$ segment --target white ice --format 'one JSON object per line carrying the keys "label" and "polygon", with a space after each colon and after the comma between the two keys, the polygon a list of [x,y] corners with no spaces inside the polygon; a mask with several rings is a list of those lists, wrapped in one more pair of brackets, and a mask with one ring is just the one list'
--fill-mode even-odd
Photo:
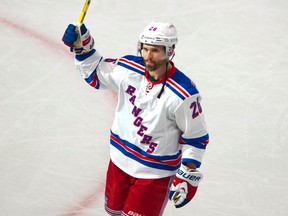
{"label": "white ice", "polygon": [[[204,176],[195,199],[185,207],[176,210],[170,201],[163,216],[286,216],[288,209],[288,28],[288,0],[168,0],[164,1],[146,0],[92,0],[85,22],[95,39],[97,48],[104,56],[117,57],[127,54],[135,54],[138,35],[151,20],[161,20],[173,22],[178,30],[179,40],[174,61],[177,67],[191,77],[198,87],[203,97],[203,106],[211,138],[201,169]],[[112,122],[116,100],[114,92],[97,92],[87,85],[76,71],[73,60],[73,56],[61,42],[62,34],[69,23],[76,22],[84,0],[37,0],[1,0],[0,15],[0,46],[1,50],[0,65],[0,216],[104,216],[103,197],[106,169],[109,158],[109,129]]]}

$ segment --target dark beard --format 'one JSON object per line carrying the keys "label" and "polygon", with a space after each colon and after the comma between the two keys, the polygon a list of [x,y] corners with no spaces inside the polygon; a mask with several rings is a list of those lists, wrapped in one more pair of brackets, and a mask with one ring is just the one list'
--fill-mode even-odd
{"label": "dark beard", "polygon": [[166,64],[167,60],[165,59],[162,60],[158,62],[156,62],[152,61],[153,64],[151,65],[146,65],[146,61],[144,59],[144,64],[147,71],[154,71],[161,67],[162,66]]}

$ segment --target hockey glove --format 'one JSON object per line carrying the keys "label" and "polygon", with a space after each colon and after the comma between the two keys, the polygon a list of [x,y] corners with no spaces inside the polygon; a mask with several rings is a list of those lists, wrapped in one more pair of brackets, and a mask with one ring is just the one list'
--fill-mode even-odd
{"label": "hockey glove", "polygon": [[187,204],[195,195],[199,184],[203,177],[203,176],[199,171],[191,169],[190,170],[185,166],[182,164],[178,171],[174,180],[170,188],[170,190],[169,199],[173,201],[176,208],[179,208]]}
{"label": "hockey glove", "polygon": [[72,24],[69,24],[69,25],[65,31],[64,36],[63,34],[62,40],[66,46],[70,47],[70,51],[75,53],[77,55],[85,54],[85,53],[89,52],[93,49],[94,45],[94,41],[93,36],[92,38],[89,31],[86,27],[85,24],[81,24],[80,26],[76,26]]}

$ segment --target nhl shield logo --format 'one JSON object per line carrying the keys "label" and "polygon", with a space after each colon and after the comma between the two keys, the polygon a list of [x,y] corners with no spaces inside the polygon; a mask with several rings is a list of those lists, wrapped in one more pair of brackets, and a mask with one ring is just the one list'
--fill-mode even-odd
{"label": "nhl shield logo", "polygon": [[147,84],[147,88],[151,90],[153,86],[151,82],[148,82]]}

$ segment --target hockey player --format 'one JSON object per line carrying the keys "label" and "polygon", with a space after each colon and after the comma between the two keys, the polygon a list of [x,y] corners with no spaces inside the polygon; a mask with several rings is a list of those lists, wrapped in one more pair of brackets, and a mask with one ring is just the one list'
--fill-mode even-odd
{"label": "hockey player", "polygon": [[111,147],[110,160],[107,173],[105,195],[105,209],[109,215],[157,216],[162,215],[169,197],[177,208],[182,207],[192,199],[197,191],[198,185],[202,178],[202,174],[196,169],[200,167],[209,138],[200,101],[201,97],[195,85],[186,75],[176,68],[172,60],[178,40],[176,29],[171,23],[152,21],[139,36],[139,56],[129,55],[117,59],[105,58],[94,48],[94,41],[84,23],[77,27],[70,23],[64,34],[62,40],[75,54],[75,62],[78,70],[87,83],[95,89],[114,89],[118,91],[118,102],[115,113],[115,117],[111,129],[110,143]]}

